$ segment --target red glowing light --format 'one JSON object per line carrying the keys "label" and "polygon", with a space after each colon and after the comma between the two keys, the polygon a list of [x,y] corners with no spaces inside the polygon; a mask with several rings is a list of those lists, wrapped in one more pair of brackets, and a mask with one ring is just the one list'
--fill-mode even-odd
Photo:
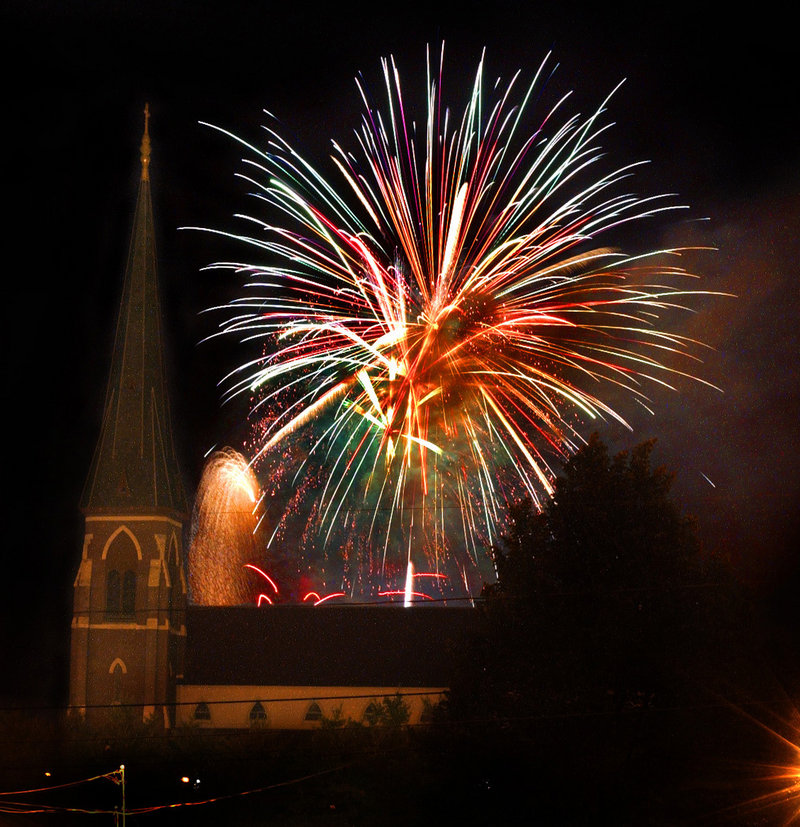
{"label": "red glowing light", "polygon": [[245,568],[249,568],[255,571],[264,577],[271,586],[276,594],[280,593],[279,592],[278,587],[269,575],[260,568],[254,565],[250,564],[245,564]]}
{"label": "red glowing light", "polygon": [[[385,590],[387,591],[378,592],[378,596],[384,597],[389,596],[406,596],[406,590]],[[425,593],[412,591],[408,593],[410,597],[416,597],[431,600],[435,599]]]}
{"label": "red glowing light", "polygon": [[317,606],[329,600],[339,597],[345,596],[345,592],[336,592],[327,595],[317,600],[313,605]]}
{"label": "red glowing light", "polygon": [[[245,564],[244,568],[248,568],[256,572],[265,578],[277,595],[279,592],[278,587],[272,578],[264,571],[259,567],[252,564]],[[267,595],[263,593],[259,593],[257,600],[257,606],[260,607],[265,602],[270,605],[274,605],[272,599]]]}

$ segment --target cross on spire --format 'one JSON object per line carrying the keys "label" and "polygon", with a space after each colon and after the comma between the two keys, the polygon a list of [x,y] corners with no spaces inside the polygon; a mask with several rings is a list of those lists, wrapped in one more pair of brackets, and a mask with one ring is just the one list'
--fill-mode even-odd
{"label": "cross on spire", "polygon": [[146,103],[144,110],[145,121],[144,132],[140,149],[142,169],[141,176],[141,181],[149,181],[149,173],[150,153],[149,120],[150,116],[149,103]]}

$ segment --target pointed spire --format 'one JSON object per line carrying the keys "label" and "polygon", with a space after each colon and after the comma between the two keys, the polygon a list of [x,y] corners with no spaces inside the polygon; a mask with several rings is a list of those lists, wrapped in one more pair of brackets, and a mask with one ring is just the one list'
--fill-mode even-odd
{"label": "pointed spire", "polygon": [[149,132],[149,120],[150,116],[149,103],[145,103],[144,112],[145,119],[144,132],[140,148],[140,155],[142,168],[141,171],[141,181],[149,181],[149,170],[151,146]]}
{"label": "pointed spire", "polygon": [[142,177],[140,181],[108,385],[104,417],[94,458],[82,500],[82,507],[86,513],[152,513],[156,511],[184,514],[186,509],[185,495],[174,446],[164,360],[161,313],[156,262],[155,235],[149,179],[150,144],[149,135],[149,107],[145,107],[145,128],[141,146]]}

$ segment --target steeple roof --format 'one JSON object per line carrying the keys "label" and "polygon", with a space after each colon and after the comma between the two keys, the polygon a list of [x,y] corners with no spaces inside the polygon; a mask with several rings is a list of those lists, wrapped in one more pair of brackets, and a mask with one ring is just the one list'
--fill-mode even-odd
{"label": "steeple roof", "polygon": [[141,175],[119,314],[100,436],[81,502],[83,512],[127,514],[173,513],[177,516],[186,514],[186,499],[174,445],[164,362],[161,309],[159,295],[149,169],[150,159],[149,110],[146,106],[144,135],[141,146]]}

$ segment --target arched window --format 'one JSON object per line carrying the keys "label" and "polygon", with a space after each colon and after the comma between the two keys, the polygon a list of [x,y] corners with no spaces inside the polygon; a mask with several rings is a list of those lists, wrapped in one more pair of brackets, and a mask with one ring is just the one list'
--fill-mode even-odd
{"label": "arched window", "polygon": [[318,703],[314,701],[309,706],[305,715],[305,721],[309,721],[313,722],[320,721],[323,717],[321,708]]}
{"label": "arched window", "polygon": [[132,618],[135,614],[136,582],[136,575],[134,571],[130,570],[125,572],[122,580],[121,603],[121,613]]}
{"label": "arched window", "polygon": [[251,708],[249,714],[249,718],[251,725],[265,724],[267,717],[266,711],[260,701],[256,701]]}
{"label": "arched window", "polygon": [[119,614],[121,607],[121,581],[119,571],[115,570],[108,571],[106,582],[106,612],[109,614]]}
{"label": "arched window", "polygon": [[209,707],[206,702],[199,702],[195,708],[194,713],[194,719],[198,721],[211,721],[211,715]]}
{"label": "arched window", "polygon": [[133,618],[135,609],[136,575],[139,562],[142,558],[141,550],[134,537],[128,529],[123,526],[114,532],[105,545],[102,556],[106,566],[106,610],[110,620],[123,623]]}
{"label": "arched window", "polygon": [[122,704],[123,686],[123,677],[127,671],[124,662],[117,658],[111,665],[109,672],[112,677],[112,703],[117,704]]}

